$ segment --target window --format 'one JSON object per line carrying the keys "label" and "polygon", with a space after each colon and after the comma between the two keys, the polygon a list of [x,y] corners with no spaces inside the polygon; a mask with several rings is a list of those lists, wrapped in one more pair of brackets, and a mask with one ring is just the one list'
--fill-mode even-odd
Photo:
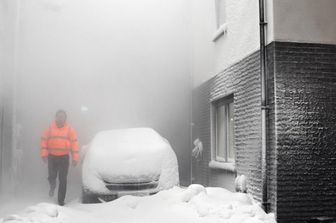
{"label": "window", "polygon": [[219,29],[222,25],[226,23],[226,6],[225,1],[227,0],[215,0],[216,13],[216,17],[217,29]]}
{"label": "window", "polygon": [[213,132],[213,160],[221,162],[227,162],[234,163],[235,158],[234,141],[234,109],[233,96],[231,96],[214,102],[213,107],[213,126],[212,124]]}
{"label": "window", "polygon": [[224,35],[224,34],[227,30],[226,11],[226,0],[213,0],[215,1],[215,5],[216,23],[216,30],[213,36],[213,40],[214,42],[220,37]]}

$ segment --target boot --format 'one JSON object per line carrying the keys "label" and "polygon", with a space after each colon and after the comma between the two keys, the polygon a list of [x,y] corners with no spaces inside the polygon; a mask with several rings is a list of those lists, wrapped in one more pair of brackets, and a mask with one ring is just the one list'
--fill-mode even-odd
{"label": "boot", "polygon": [[49,193],[49,197],[53,197],[54,195],[55,188],[50,187]]}

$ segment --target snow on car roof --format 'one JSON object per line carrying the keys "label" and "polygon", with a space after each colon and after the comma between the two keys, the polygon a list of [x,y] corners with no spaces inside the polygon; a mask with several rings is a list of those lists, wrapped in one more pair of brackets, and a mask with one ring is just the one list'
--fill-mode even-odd
{"label": "snow on car roof", "polygon": [[[162,172],[163,168],[177,172],[177,166],[176,157],[168,141],[162,137],[154,130],[150,128],[133,128],[129,129],[122,129],[103,131],[96,134],[90,145],[83,164],[83,184],[94,191],[107,192],[105,186],[98,179],[102,179],[112,183],[135,182],[150,181],[158,178]],[[174,155],[173,161],[167,166],[162,165],[171,159]],[[165,181],[171,180],[167,178]],[[174,182],[178,180],[174,179]]]}
{"label": "snow on car roof", "polygon": [[150,128],[130,128],[126,129],[116,129],[112,130],[102,131],[96,134],[93,140],[91,145],[95,147],[102,148],[109,148],[112,146],[126,145],[130,147],[134,146],[135,147],[142,146],[140,145],[145,145],[147,148],[151,146],[155,146],[156,147],[167,141],[162,138],[156,131]]}

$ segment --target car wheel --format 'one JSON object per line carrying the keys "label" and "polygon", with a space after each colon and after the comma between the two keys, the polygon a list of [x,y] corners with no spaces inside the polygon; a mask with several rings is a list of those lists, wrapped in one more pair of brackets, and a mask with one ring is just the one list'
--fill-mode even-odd
{"label": "car wheel", "polygon": [[92,193],[89,191],[85,189],[82,189],[82,203],[101,203],[100,200],[99,200],[97,195]]}

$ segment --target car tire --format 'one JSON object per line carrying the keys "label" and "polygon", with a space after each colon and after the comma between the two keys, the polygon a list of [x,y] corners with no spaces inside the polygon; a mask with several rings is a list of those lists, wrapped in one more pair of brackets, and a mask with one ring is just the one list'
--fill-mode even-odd
{"label": "car tire", "polygon": [[82,189],[82,203],[102,203],[99,200],[97,195],[92,193],[89,191],[85,189]]}

